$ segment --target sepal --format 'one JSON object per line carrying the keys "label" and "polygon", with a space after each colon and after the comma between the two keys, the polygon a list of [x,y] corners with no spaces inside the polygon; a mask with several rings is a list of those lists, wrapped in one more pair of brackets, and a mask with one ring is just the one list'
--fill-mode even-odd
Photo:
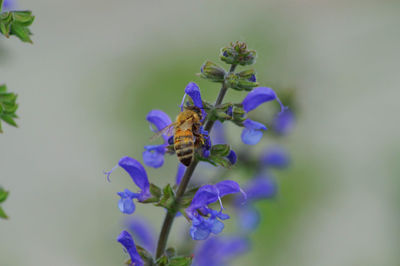
{"label": "sepal", "polygon": [[228,87],[239,91],[243,91],[243,90],[247,91],[251,91],[253,88],[258,86],[260,84],[255,81],[251,81],[255,79],[250,78],[247,78],[239,76],[239,74],[231,73],[226,78],[226,83]]}
{"label": "sepal", "polygon": [[[143,260],[145,266],[146,265],[154,265],[154,260],[150,252],[149,252],[144,248],[139,245],[136,245],[136,247],[137,251]],[[126,265],[132,265],[130,264],[126,263],[128,264]]]}
{"label": "sepal", "polygon": [[201,70],[200,77],[207,79],[214,82],[223,82],[226,72],[223,68],[220,67],[216,64],[208,60],[202,65]]}
{"label": "sepal", "polygon": [[143,201],[142,203],[150,203],[159,202],[161,198],[162,194],[162,192],[160,188],[152,183],[150,183],[150,194],[153,196]]}
{"label": "sepal", "polygon": [[211,156],[217,156],[224,157],[228,156],[228,155],[230,151],[230,146],[227,144],[216,144],[218,145],[213,145],[211,148]]}

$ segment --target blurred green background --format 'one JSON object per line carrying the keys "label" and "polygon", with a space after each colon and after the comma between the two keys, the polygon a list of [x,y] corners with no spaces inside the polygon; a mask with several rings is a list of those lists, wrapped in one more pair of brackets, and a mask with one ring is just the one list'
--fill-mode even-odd
{"label": "blurred green background", "polygon": [[[342,265],[399,265],[400,185],[399,177],[400,141],[399,111],[400,5],[399,1],[224,1],[145,1],[129,0],[103,1],[19,0],[20,8],[33,10],[37,20],[32,27],[34,46],[23,44],[17,40],[0,39],[0,81],[19,94],[18,129],[4,126],[5,133],[0,136],[0,184],[12,192],[3,207],[11,219],[0,222],[0,265],[119,265],[126,257],[115,239],[121,229],[123,217],[116,206],[118,190],[132,186],[130,179],[121,171],[114,172],[111,183],[107,183],[101,171],[110,169],[125,154],[139,159],[150,134],[145,116],[149,110],[156,108],[175,116],[186,84],[190,81],[198,82],[206,99],[214,101],[219,85],[206,82],[195,76],[206,59],[217,61],[219,49],[234,40],[244,41],[259,53],[256,67],[261,84],[275,88],[295,88],[300,112],[295,132],[280,142],[291,151],[293,164],[289,170],[277,173],[280,190],[277,201],[260,203],[263,219],[261,227],[252,237],[254,246],[251,252],[237,261],[235,265],[331,266]],[[161,170],[147,169],[151,180],[163,184],[173,181],[176,168],[176,158],[170,157]],[[152,220],[155,228],[160,228],[163,216],[161,209],[139,205],[137,211]],[[181,220],[175,224],[172,242],[180,240],[185,223]],[[240,99],[244,95],[230,90],[228,99]],[[239,143],[240,135],[230,135],[232,142]]]}

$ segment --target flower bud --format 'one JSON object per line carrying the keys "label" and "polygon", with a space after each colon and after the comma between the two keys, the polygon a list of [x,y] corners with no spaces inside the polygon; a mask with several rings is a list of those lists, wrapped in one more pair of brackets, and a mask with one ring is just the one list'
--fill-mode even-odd
{"label": "flower bud", "polygon": [[211,155],[215,156],[219,156],[224,157],[229,155],[230,150],[230,146],[226,144],[216,144],[211,147]]}
{"label": "flower bud", "polygon": [[214,82],[223,82],[226,73],[225,70],[214,63],[210,61],[206,61],[202,66],[201,68],[201,72],[200,76],[203,78],[207,79]]}
{"label": "flower bud", "polygon": [[246,120],[246,114],[245,110],[241,107],[234,106],[232,112],[232,117],[234,122],[241,124],[242,122]]}
{"label": "flower bud", "polygon": [[220,59],[228,64],[250,65],[255,63],[256,53],[254,50],[248,50],[247,47],[246,43],[237,41],[237,42],[229,44],[231,45],[221,49],[221,52]]}
{"label": "flower bud", "polygon": [[[235,74],[232,73],[226,77],[226,83],[230,88],[241,91],[243,90],[250,91],[255,87],[259,85],[256,81],[255,83],[255,77],[254,70],[250,70],[250,71],[243,71],[239,73]],[[242,76],[238,75],[242,72]],[[251,74],[246,73],[251,72]]]}

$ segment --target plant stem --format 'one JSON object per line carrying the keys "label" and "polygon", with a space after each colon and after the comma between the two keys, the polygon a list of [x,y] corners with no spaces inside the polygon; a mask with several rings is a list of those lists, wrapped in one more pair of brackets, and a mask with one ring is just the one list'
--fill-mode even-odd
{"label": "plant stem", "polygon": [[[174,212],[169,211],[166,215],[164,220],[158,241],[156,256],[157,259],[161,257],[164,253],[166,246],[170,230],[178,208],[174,208],[176,211]],[[181,181],[175,196],[175,203],[178,207],[181,199],[185,192],[194,171],[199,162],[194,156],[194,159],[190,165],[187,168]],[[228,89],[224,81],[214,106],[220,105],[221,104]],[[204,130],[210,132],[214,124],[215,120],[208,120],[205,125]],[[229,72],[229,74],[233,73],[237,65],[231,65]]]}

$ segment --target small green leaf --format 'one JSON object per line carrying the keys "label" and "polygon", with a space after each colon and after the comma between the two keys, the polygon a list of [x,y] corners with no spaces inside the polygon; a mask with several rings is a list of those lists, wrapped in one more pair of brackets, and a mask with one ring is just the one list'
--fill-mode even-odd
{"label": "small green leaf", "polygon": [[156,263],[157,266],[165,266],[169,265],[168,258],[166,255],[164,255],[158,259]]}
{"label": "small green leaf", "polygon": [[0,218],[7,219],[8,219],[8,217],[5,213],[1,206],[0,207]]}
{"label": "small green leaf", "polygon": [[7,198],[9,194],[9,192],[0,187],[0,203],[4,202]]}
{"label": "small green leaf", "polygon": [[192,257],[188,256],[178,256],[176,257],[170,258],[169,266],[190,266],[192,262]]}
{"label": "small green leaf", "polygon": [[175,212],[175,195],[173,190],[170,184],[168,184],[164,187],[163,192],[163,194],[160,200],[156,205],[156,206],[160,206],[166,208],[168,211]]}
{"label": "small green leaf", "polygon": [[[18,108],[18,104],[16,103],[17,97],[16,93],[7,92],[7,88],[6,85],[0,85],[0,120],[2,120],[7,123],[13,126],[17,127],[17,125],[13,118],[17,118],[16,112]],[[1,121],[0,124],[0,133],[2,133]]]}

